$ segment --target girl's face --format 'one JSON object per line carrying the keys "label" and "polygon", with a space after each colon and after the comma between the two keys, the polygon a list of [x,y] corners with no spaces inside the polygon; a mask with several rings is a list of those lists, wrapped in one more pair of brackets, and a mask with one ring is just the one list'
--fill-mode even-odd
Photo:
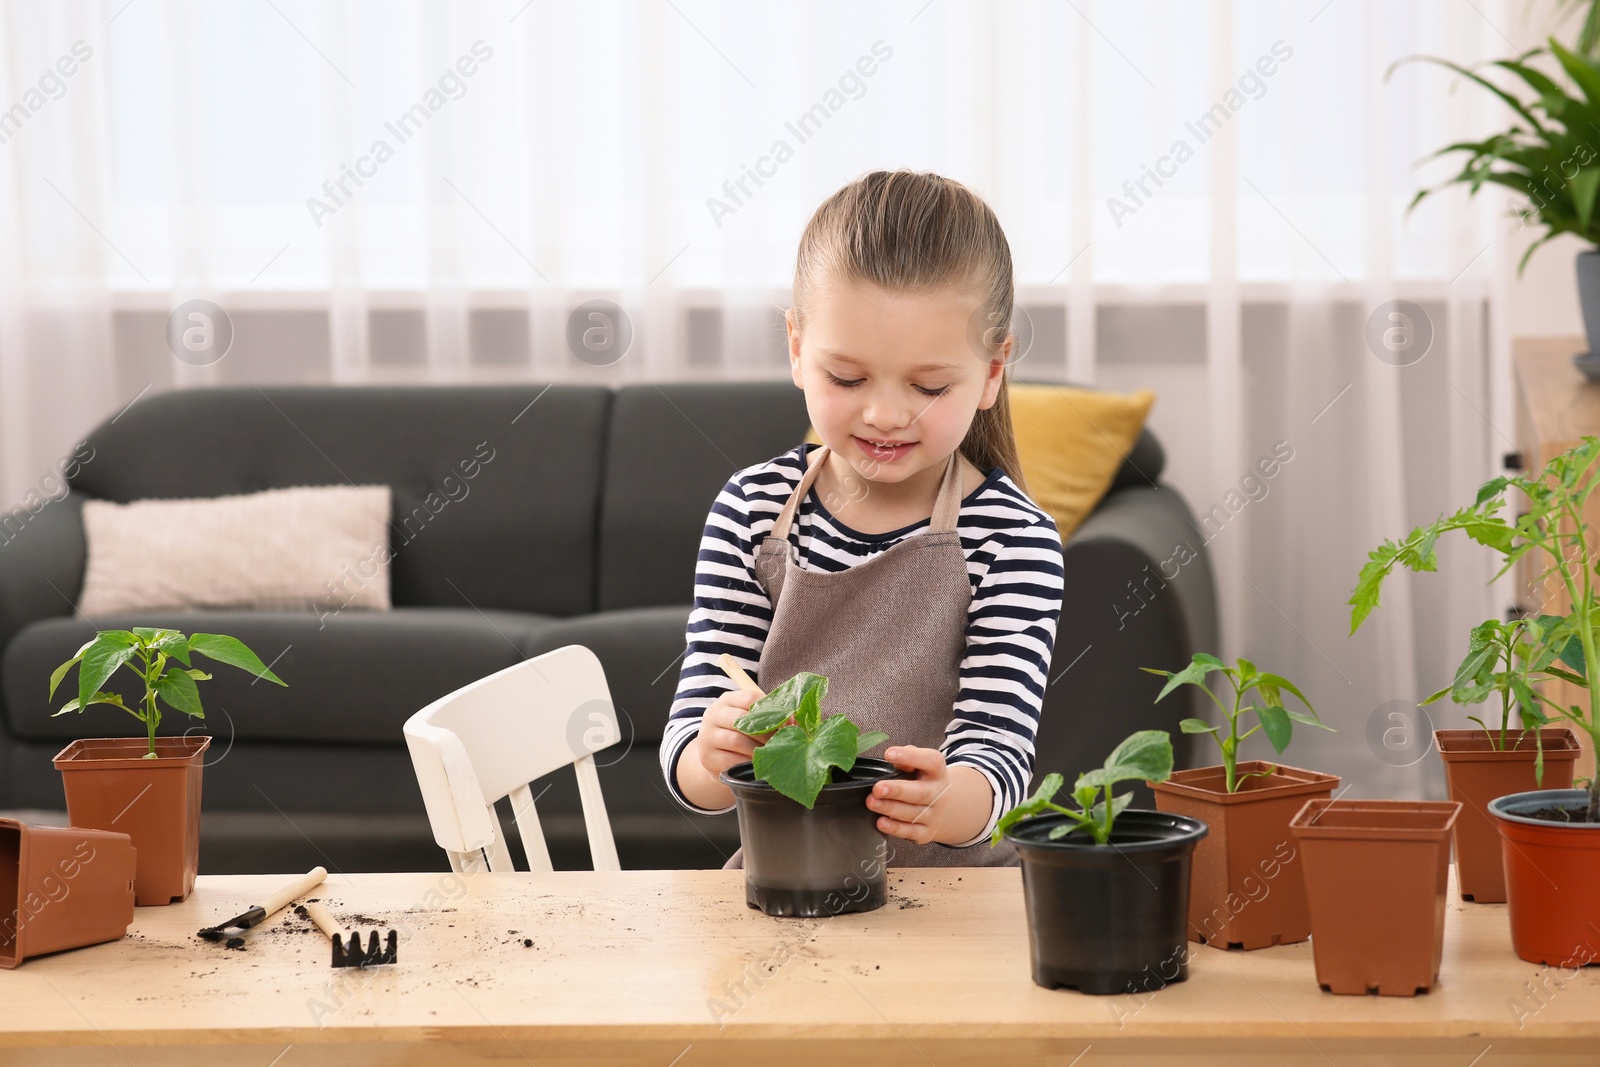
{"label": "girl's face", "polygon": [[801,331],[791,311],[787,317],[792,378],[804,391],[813,428],[830,449],[866,480],[880,484],[913,482],[921,490],[941,476],[948,457],[959,448],[978,409],[991,407],[996,400],[1011,339],[986,360],[977,344],[982,332],[973,326],[980,304],[977,294],[947,289],[930,293],[891,292],[869,282],[819,286]]}

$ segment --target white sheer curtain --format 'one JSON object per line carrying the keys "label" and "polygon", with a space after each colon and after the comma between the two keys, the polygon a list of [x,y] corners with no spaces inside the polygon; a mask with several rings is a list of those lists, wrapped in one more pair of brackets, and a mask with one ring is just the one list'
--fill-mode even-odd
{"label": "white sheer curtain", "polygon": [[[1507,4],[1251,0],[747,5],[696,0],[458,3],[114,1],[0,6],[0,356],[0,491],[18,504],[47,494],[56,463],[94,423],[155,390],[221,383],[552,380],[634,381],[784,375],[781,318],[798,233],[820,198],[865,170],[901,166],[938,170],[986,196],[1008,230],[1033,339],[1019,375],[1159,391],[1151,423],[1168,448],[1167,478],[1190,500],[1219,571],[1226,648],[1298,680],[1339,733],[1298,739],[1290,761],[1339,771],[1355,796],[1437,794],[1436,771],[1389,717],[1445,678],[1470,624],[1498,611],[1485,561],[1463,552],[1439,574],[1395,583],[1371,624],[1350,640],[1344,602],[1368,547],[1466,498],[1510,447],[1503,306],[1507,270],[1502,203],[1449,193],[1402,217],[1419,181],[1438,181],[1450,164],[1412,165],[1430,150],[1502,120],[1490,101],[1433,67],[1387,65],[1417,51],[1469,62],[1511,52]],[[221,359],[175,358],[166,339],[169,312],[193,298],[216,302],[232,322],[233,345]],[[572,309],[593,298],[620,305],[632,328],[632,346],[614,362],[576,354],[566,340]],[[1410,300],[1432,340],[1424,358],[1380,360],[1366,340],[1369,319],[1388,300]]]}

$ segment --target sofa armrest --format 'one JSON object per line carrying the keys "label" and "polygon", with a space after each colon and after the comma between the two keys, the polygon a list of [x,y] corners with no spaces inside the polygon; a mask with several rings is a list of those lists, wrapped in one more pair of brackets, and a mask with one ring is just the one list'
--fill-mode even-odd
{"label": "sofa armrest", "polygon": [[[1217,652],[1219,624],[1216,587],[1204,536],[1195,525],[1193,514],[1176,490],[1163,485],[1123,489],[1108,495],[1075,532],[1068,545],[1092,545],[1098,541],[1114,540],[1124,542],[1145,558],[1147,564],[1127,580],[1134,580],[1142,599],[1147,600],[1160,592],[1172,591],[1177,600],[1185,630],[1185,644],[1193,651]],[[1124,606],[1137,613],[1141,599],[1128,600]]]}
{"label": "sofa armrest", "polygon": [[[1137,729],[1164,729],[1172,734],[1176,767],[1190,766],[1201,753],[1194,737],[1180,732],[1179,719],[1203,714],[1195,692],[1184,689],[1155,704],[1163,680],[1138,668],[1180,669],[1195,651],[1215,651],[1218,628],[1215,586],[1203,539],[1191,524],[1191,513],[1177,493],[1166,486],[1141,486],[1115,491],[1069,538],[1064,549],[1064,600],[1036,744],[1034,784],[1050,771],[1060,771],[1070,782],[1080,773],[1100,765],[1114,746]],[[1149,789],[1140,783],[1133,790],[1137,807],[1152,806]]]}
{"label": "sofa armrest", "polygon": [[[65,497],[48,502],[35,514],[20,508],[9,514],[27,517],[25,522],[0,525],[0,607],[0,653],[17,633],[36,620],[73,615],[83,579],[86,560],[86,545],[82,517],[85,495],[71,492]],[[0,523],[8,517],[0,513]]]}

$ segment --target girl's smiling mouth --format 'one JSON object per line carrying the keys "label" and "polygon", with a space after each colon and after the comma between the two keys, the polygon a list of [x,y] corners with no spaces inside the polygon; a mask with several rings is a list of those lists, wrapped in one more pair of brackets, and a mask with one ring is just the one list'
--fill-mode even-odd
{"label": "girl's smiling mouth", "polygon": [[902,457],[915,447],[918,442],[898,442],[885,438],[882,443],[852,435],[852,438],[861,450],[871,458],[883,462],[892,462]]}

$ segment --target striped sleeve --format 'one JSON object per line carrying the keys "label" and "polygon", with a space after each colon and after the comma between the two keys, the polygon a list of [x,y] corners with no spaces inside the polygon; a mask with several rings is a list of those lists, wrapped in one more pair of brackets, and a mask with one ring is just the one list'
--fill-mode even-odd
{"label": "striped sleeve", "polygon": [[687,627],[686,644],[676,694],[659,748],[665,782],[675,800],[691,812],[719,815],[734,810],[734,804],[722,809],[703,809],[691,803],[678,786],[676,766],[685,746],[698,734],[703,714],[721,693],[735,689],[718,664],[719,657],[726,652],[754,677],[772,616],[771,601],[755,577],[751,512],[768,510],[756,486],[746,487],[745,477],[750,471],[740,471],[725,486],[714,501],[703,530],[695,571],[694,600]]}
{"label": "striped sleeve", "polygon": [[981,833],[969,841],[945,847],[967,847],[987,840],[1001,815],[1024,800],[1034,766],[1034,746],[1063,597],[1062,544],[1056,526],[1049,516],[1034,509],[1035,521],[996,531],[968,561],[976,586],[968,611],[965,654],[959,666],[960,688],[943,747],[947,765],[971,765],[988,779],[995,795],[990,816]]}

